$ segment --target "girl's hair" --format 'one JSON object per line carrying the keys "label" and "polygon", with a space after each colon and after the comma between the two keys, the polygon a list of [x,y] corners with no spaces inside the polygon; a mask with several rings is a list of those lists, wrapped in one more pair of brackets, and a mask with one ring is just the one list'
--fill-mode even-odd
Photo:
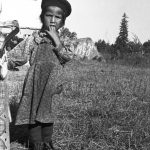
{"label": "girl's hair", "polygon": [[[46,11],[46,7],[45,9],[42,9],[42,11],[40,15],[40,19],[43,25],[44,21],[44,15]],[[66,25],[65,24],[65,22],[66,18],[64,13],[62,16],[62,26]]]}

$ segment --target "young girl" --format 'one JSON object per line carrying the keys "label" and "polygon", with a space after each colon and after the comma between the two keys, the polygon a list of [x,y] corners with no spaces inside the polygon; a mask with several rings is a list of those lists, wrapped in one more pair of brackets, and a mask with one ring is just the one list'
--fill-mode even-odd
{"label": "young girl", "polygon": [[[93,49],[95,50],[96,48],[92,40],[85,39],[72,41],[67,42],[59,37],[58,30],[64,26],[66,18],[70,15],[71,11],[71,5],[65,0],[43,0],[41,5],[42,11],[40,16],[42,24],[42,29],[38,32],[34,32],[33,35],[21,42],[18,46],[8,53],[8,68],[11,69],[24,64],[29,61],[30,66],[25,79],[23,88],[22,95],[17,115],[16,121],[16,125],[29,124],[30,139],[34,146],[34,150],[49,150],[54,149],[52,142],[53,124],[55,120],[55,116],[52,112],[51,103],[52,105],[52,98],[54,94],[59,94],[62,90],[62,86],[58,80],[62,73],[64,64],[75,56],[80,58],[79,54],[81,51],[89,49],[89,50]],[[88,53],[94,58],[97,54],[95,55]]]}
{"label": "young girl", "polygon": [[30,139],[33,144],[33,150],[47,150],[54,149],[51,139],[53,131],[53,126],[54,118],[51,112],[51,108],[52,98],[54,94],[59,94],[62,90],[62,85],[56,86],[58,85],[54,82],[57,81],[57,76],[61,71],[63,64],[70,59],[66,54],[64,55],[60,52],[65,50],[58,36],[58,30],[64,26],[66,18],[70,15],[71,11],[71,6],[68,1],[64,0],[43,0],[41,5],[42,11],[40,17],[42,23],[42,27],[40,31],[35,33],[27,39],[20,43],[16,48],[9,52],[8,57],[8,68],[11,69],[25,64],[29,59],[30,67],[25,78],[22,94],[21,100],[19,106],[18,113],[17,111],[16,125],[29,124]]}

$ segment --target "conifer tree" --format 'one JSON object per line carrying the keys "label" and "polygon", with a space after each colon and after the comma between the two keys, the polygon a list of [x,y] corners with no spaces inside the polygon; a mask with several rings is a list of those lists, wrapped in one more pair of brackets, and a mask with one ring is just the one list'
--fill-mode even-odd
{"label": "conifer tree", "polygon": [[116,49],[120,51],[119,52],[122,54],[125,53],[126,47],[127,49],[128,39],[128,22],[127,18],[128,18],[125,12],[122,17],[120,28],[119,36],[117,38],[115,44]]}

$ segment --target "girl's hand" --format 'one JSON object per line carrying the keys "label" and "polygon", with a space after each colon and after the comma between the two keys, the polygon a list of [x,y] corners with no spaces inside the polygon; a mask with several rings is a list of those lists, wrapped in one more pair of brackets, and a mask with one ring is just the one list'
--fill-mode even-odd
{"label": "girl's hand", "polygon": [[56,30],[55,26],[49,26],[49,30],[45,30],[45,31],[48,35],[54,42],[57,49],[58,48],[62,46],[62,45],[60,41],[60,39],[57,31]]}

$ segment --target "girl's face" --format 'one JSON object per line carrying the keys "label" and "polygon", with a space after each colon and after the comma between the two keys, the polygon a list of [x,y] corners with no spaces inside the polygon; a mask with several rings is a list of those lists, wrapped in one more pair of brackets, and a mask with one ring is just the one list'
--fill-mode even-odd
{"label": "girl's face", "polygon": [[63,13],[64,13],[62,9],[58,7],[54,6],[48,6],[44,14],[43,21],[43,25],[46,30],[49,30],[49,27],[54,28],[55,28],[56,32],[58,30],[64,25],[63,20]]}

